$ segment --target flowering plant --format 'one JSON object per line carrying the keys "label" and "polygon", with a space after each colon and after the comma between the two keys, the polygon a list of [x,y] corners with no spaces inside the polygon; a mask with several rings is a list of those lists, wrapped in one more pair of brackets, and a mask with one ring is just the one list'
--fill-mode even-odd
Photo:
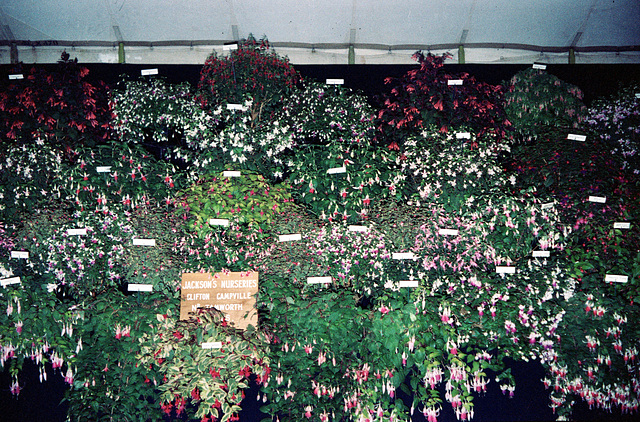
{"label": "flowering plant", "polygon": [[587,110],[586,106],[582,103],[583,93],[578,87],[569,84],[543,70],[529,68],[516,74],[506,83],[505,102],[505,111],[509,119],[513,124],[513,129],[521,136],[528,137],[533,136],[545,126],[571,127],[576,128],[585,120]]}
{"label": "flowering plant", "polygon": [[640,174],[640,155],[638,151],[640,142],[640,126],[638,122],[640,118],[640,100],[636,95],[640,90],[637,85],[632,85],[622,89],[611,99],[597,101],[589,108],[586,123],[610,148],[611,153],[616,156],[620,156],[622,163],[622,169],[635,175]]}
{"label": "flowering plant", "polygon": [[189,84],[171,85],[160,79],[152,79],[148,81],[122,81],[123,89],[112,91],[111,103],[114,114],[114,128],[116,133],[122,141],[128,144],[138,143],[143,144],[152,151],[157,151],[159,156],[170,156],[174,148],[183,146],[193,150],[200,150],[205,148],[207,143],[207,137],[215,120],[212,116],[203,111],[193,99],[193,95]]}
{"label": "flowering plant", "polygon": [[205,109],[215,110],[219,106],[224,106],[228,103],[243,104],[249,102],[249,113],[252,127],[264,121],[271,121],[273,114],[287,97],[296,87],[300,77],[286,57],[282,57],[272,50],[266,37],[257,40],[251,35],[247,39],[239,43],[237,50],[232,50],[228,56],[219,56],[214,52],[207,59],[202,69],[198,89],[197,99]]}
{"label": "flowering plant", "polygon": [[402,79],[386,78],[384,83],[392,85],[390,93],[385,95],[384,102],[378,116],[380,121],[379,128],[387,136],[391,136],[390,148],[395,148],[402,139],[405,133],[434,126],[444,133],[453,128],[470,127],[480,139],[486,134],[492,134],[499,140],[505,136],[510,124],[502,108],[502,87],[480,82],[467,73],[452,76],[444,73],[444,62],[450,55],[437,56],[430,53],[426,55],[419,51],[412,56],[420,65],[418,69],[410,70]]}
{"label": "flowering plant", "polygon": [[[73,148],[81,144],[94,145],[107,138],[111,128],[110,123],[111,113],[108,103],[108,89],[104,83],[92,84],[86,79],[90,71],[85,67],[78,65],[77,59],[71,60],[69,54],[65,51],[51,72],[33,66],[25,78],[13,81],[0,92],[0,140],[9,144],[30,144],[32,139],[41,138],[57,148],[66,152],[69,157],[73,157]],[[15,73],[22,73],[22,65],[15,69]]]}

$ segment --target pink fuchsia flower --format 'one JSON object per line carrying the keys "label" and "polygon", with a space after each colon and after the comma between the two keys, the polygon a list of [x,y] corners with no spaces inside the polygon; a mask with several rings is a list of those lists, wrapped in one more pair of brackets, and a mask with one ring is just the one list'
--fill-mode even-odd
{"label": "pink fuchsia flower", "polygon": [[23,322],[21,321],[19,321],[15,323],[16,330],[18,334],[21,334],[23,327]]}
{"label": "pink fuchsia flower", "polygon": [[380,313],[384,315],[389,313],[390,309],[385,306],[386,305],[381,305],[379,309]]}
{"label": "pink fuchsia flower", "polygon": [[10,388],[11,394],[17,397],[22,389],[19,385],[17,380],[16,380],[11,384]]}
{"label": "pink fuchsia flower", "polygon": [[305,407],[305,414],[304,414],[306,418],[311,418],[312,414],[313,407],[309,405]]}

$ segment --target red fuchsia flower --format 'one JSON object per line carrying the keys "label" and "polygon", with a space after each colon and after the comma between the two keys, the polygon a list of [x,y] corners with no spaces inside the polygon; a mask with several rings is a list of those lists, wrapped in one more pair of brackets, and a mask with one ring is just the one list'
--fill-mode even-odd
{"label": "red fuchsia flower", "polygon": [[219,370],[211,368],[209,372],[213,379],[216,379],[220,377],[220,373]]}
{"label": "red fuchsia flower", "polygon": [[18,334],[21,334],[23,327],[23,322],[21,321],[19,321],[15,323],[16,330]]}
{"label": "red fuchsia flower", "polygon": [[312,353],[313,349],[314,348],[310,345],[305,345],[304,350],[306,351],[304,352],[308,354]]}
{"label": "red fuchsia flower", "polygon": [[381,305],[379,309],[379,310],[382,315],[388,314],[390,310],[390,309],[385,306],[386,305]]}

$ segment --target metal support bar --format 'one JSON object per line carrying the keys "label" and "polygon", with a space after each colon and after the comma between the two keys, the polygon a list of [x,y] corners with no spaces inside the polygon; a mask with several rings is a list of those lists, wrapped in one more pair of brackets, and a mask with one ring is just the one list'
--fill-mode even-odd
{"label": "metal support bar", "polygon": [[120,64],[124,64],[126,61],[125,57],[125,53],[124,42],[119,42],[118,47],[118,63]]}
{"label": "metal support bar", "polygon": [[19,62],[19,56],[17,47],[17,43],[13,42],[10,46],[10,60],[11,64],[18,64]]}
{"label": "metal support bar", "polygon": [[569,50],[568,61],[569,64],[575,64],[575,50],[574,48],[570,48]]}
{"label": "metal support bar", "polygon": [[465,64],[465,54],[464,45],[459,45],[458,48],[458,64]]}

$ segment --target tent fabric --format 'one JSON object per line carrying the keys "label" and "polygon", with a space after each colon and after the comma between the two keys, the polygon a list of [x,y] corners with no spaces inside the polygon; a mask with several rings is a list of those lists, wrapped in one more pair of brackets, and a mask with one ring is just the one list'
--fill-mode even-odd
{"label": "tent fabric", "polygon": [[411,64],[410,55],[417,50],[453,53],[458,60],[459,45],[467,63],[529,63],[533,61],[567,62],[570,53],[578,63],[640,63],[640,2],[636,0],[419,0],[393,1],[369,0],[181,0],[4,0],[0,6],[0,64],[18,60],[26,63],[55,62],[63,49],[75,49],[75,55],[83,62],[113,63],[119,61],[118,46],[123,45],[127,63],[201,63],[213,49],[222,52],[223,43],[245,38],[251,33],[258,38],[265,35],[278,52],[288,56],[294,64]]}

